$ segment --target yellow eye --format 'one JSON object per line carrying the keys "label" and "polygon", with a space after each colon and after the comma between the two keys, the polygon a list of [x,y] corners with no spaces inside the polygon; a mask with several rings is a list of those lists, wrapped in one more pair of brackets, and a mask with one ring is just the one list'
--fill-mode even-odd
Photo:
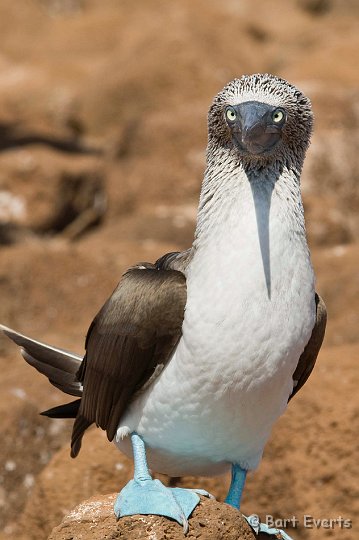
{"label": "yellow eye", "polygon": [[230,107],[226,109],[226,116],[229,121],[233,121],[237,118],[237,114],[234,108]]}
{"label": "yellow eye", "polygon": [[278,109],[273,112],[272,117],[273,122],[278,123],[280,123],[284,118],[284,113],[280,110]]}

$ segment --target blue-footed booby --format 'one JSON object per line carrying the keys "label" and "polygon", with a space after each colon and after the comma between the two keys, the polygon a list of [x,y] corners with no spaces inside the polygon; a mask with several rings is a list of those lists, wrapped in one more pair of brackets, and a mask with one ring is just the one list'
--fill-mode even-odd
{"label": "blue-footed booby", "polygon": [[[73,458],[78,454],[85,430],[93,423],[105,430],[109,439],[134,460],[134,479],[121,490],[115,505],[115,515],[156,514],[172,517],[188,529],[188,518],[199,501],[200,489],[169,488],[151,477],[149,468],[172,476],[221,474],[232,468],[232,480],[226,502],[239,509],[246,472],[257,468],[274,423],[310,375],[323,340],[326,321],[326,307],[315,291],[315,280],[307,243],[300,187],[301,170],[311,136],[313,119],[310,102],[298,89],[282,79],[268,74],[257,74],[233,80],[215,97],[208,116],[207,166],[200,196],[197,224],[192,247],[186,251],[164,255],[153,264],[139,263],[126,271],[116,289],[92,322],[87,335],[84,358],[33,340],[5,327],[3,331],[21,347],[25,360],[48,377],[53,385],[80,399],[42,413],[54,417],[75,417],[70,451]],[[257,530],[273,532],[264,525],[257,525]]]}

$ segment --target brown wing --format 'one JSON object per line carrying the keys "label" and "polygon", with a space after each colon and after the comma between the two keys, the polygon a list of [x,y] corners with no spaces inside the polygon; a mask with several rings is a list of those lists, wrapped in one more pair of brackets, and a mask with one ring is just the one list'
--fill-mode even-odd
{"label": "brown wing", "polygon": [[83,384],[83,395],[72,433],[71,454],[74,458],[79,452],[84,431],[93,423],[105,430],[110,441],[114,438],[121,417],[126,407],[135,394],[153,374],[157,365],[167,363],[181,335],[186,299],[186,279],[180,271],[166,270],[146,263],[133,268],[126,272],[112,295],[97,315],[90,327],[86,340],[86,353],[77,376]]}
{"label": "brown wing", "polygon": [[289,400],[300,390],[309,377],[313,369],[320,349],[324,338],[327,318],[327,313],[325,304],[321,297],[317,294],[315,295],[316,307],[316,321],[310,339],[303,352],[300,358],[296,369],[293,375],[295,386]]}

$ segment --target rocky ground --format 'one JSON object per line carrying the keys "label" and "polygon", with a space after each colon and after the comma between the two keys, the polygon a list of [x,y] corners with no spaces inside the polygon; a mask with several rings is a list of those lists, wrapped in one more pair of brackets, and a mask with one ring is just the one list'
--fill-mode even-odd
{"label": "rocky ground", "polygon": [[97,496],[83,502],[68,514],[59,526],[54,528],[48,540],[66,540],[83,538],[97,540],[111,539],[128,540],[150,539],[161,540],[192,540],[200,538],[204,540],[277,540],[278,536],[261,532],[256,536],[240,512],[226,504],[203,497],[191,516],[190,529],[185,536],[177,523],[161,516],[153,515],[146,516],[142,515],[131,516],[116,520],[113,509],[117,493],[111,495]]}
{"label": "rocky ground", "polygon": [[[249,477],[242,511],[283,518],[297,517],[300,525],[292,534],[297,540],[356,539],[358,508],[357,422],[359,405],[357,395],[359,275],[358,210],[359,131],[358,4],[355,0],[227,0],[217,1],[115,0],[19,0],[0,3],[0,322],[33,336],[81,353],[88,325],[127,267],[135,261],[154,260],[167,251],[186,248],[191,244],[204,162],[207,110],[212,98],[227,81],[243,73],[270,72],[286,77],[311,96],[316,118],[315,132],[303,175],[303,191],[309,237],[317,279],[317,288],[327,303],[329,318],[326,340],[314,374],[276,426],[259,470]],[[69,460],[68,443],[71,421],[52,421],[37,415],[39,411],[60,403],[64,398],[24,363],[10,342],[0,339],[0,435],[0,539],[44,539],[74,506],[92,495],[112,493],[120,488],[132,472],[128,463],[96,429],[87,434],[82,454],[76,461]],[[184,485],[201,485],[223,500],[228,479],[181,479]],[[304,528],[304,514],[317,519],[351,518],[354,528],[319,527],[308,518],[311,527]]]}

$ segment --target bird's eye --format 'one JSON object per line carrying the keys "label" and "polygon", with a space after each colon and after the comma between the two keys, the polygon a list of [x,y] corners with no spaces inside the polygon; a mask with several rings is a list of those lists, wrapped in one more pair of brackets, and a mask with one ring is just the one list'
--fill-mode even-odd
{"label": "bird's eye", "polygon": [[284,113],[280,109],[276,109],[272,114],[272,119],[274,123],[279,123],[283,121],[284,117]]}
{"label": "bird's eye", "polygon": [[230,107],[228,107],[226,111],[226,117],[229,121],[233,121],[237,118],[237,114],[234,108]]}

